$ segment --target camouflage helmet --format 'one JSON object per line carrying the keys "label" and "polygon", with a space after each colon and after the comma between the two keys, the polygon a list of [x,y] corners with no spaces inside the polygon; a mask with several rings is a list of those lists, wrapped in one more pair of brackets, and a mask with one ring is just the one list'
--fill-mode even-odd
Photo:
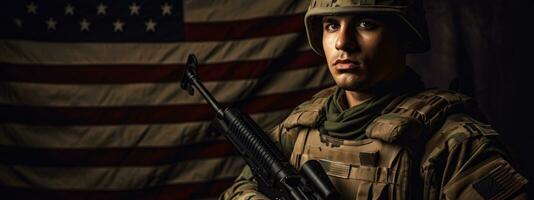
{"label": "camouflage helmet", "polygon": [[322,47],[322,16],[335,15],[354,14],[383,16],[392,19],[396,26],[400,28],[403,40],[401,44],[406,53],[421,53],[430,49],[430,44],[426,24],[426,20],[424,16],[424,10],[422,4],[422,0],[311,0],[308,10],[305,16],[305,24],[309,42],[312,49],[320,55],[324,55]]}

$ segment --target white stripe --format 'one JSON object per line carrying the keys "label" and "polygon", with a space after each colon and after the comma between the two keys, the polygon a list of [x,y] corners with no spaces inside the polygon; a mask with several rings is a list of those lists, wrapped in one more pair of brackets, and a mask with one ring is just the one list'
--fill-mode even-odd
{"label": "white stripe", "polygon": [[[268,59],[280,56],[287,51],[288,46],[295,42],[301,33],[292,33],[277,36],[228,41],[198,42],[161,43],[58,43],[16,40],[0,40],[0,62],[14,63],[19,64],[54,64],[61,65],[84,64],[168,64],[185,63],[188,55],[192,53],[196,55],[200,63],[215,63],[236,61]],[[300,50],[309,50],[308,43],[301,44]]]}
{"label": "white stripe", "polygon": [[249,0],[216,0],[218,1],[210,0],[185,0],[183,5],[184,7],[184,22],[207,22],[230,21],[242,20],[255,18],[275,16],[295,14],[296,13],[304,13],[306,10],[308,5],[308,1],[298,0],[274,0],[252,1],[253,3]]}
{"label": "white stripe", "polygon": [[[158,147],[173,146],[203,142],[213,137],[207,131],[210,121],[203,121],[201,122],[192,122],[176,124],[158,124],[136,125],[87,126],[34,126],[15,124],[0,124],[0,145],[39,148],[90,148],[131,147]],[[251,116],[263,129],[268,130],[279,123],[289,114],[290,110],[277,111],[253,114]]]}
{"label": "white stripe", "polygon": [[[0,103],[18,105],[51,106],[124,106],[147,105],[193,104],[205,102],[197,91],[192,97],[180,87],[180,83],[166,83],[156,84],[152,83],[134,84],[91,85],[87,84],[79,85],[45,84],[37,83],[4,82],[0,84]],[[333,82],[326,66],[321,66],[285,71],[275,74],[273,78],[257,95],[263,95],[283,93],[304,89],[315,88],[332,84]],[[258,81],[257,79],[248,79],[243,80],[216,82],[206,82],[205,86],[214,96],[220,102],[231,102],[243,98]]]}
{"label": "white stripe", "polygon": [[0,182],[3,186],[20,187],[27,187],[53,189],[105,190],[116,190],[139,189],[161,185],[202,182],[227,178],[236,177],[241,172],[244,162],[239,156],[233,156],[232,157],[185,161],[170,165],[165,165],[154,167],[91,167],[69,168],[35,168],[23,166],[7,166],[4,164],[0,164]]}

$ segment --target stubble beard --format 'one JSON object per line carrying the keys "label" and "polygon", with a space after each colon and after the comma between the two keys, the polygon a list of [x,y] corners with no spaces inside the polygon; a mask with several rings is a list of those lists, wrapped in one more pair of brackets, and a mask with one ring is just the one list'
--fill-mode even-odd
{"label": "stubble beard", "polygon": [[338,87],[347,91],[362,92],[366,92],[369,90],[369,86],[365,81],[361,80],[362,81],[344,81],[340,82],[336,81],[336,84]]}
{"label": "stubble beard", "polygon": [[[344,77],[340,75],[342,74],[337,74],[331,73],[332,77],[337,76],[337,79],[335,79],[336,85],[340,88],[348,91],[359,92],[367,92],[369,89],[371,84],[367,78],[367,76],[363,74],[365,72],[363,71],[359,71],[363,69],[357,69],[348,77],[344,76]],[[350,72],[345,72],[348,73],[352,73]]]}

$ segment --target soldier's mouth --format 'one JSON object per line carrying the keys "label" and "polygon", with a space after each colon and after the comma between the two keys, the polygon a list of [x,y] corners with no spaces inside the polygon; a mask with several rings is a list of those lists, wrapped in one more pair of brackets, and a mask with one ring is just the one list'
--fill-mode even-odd
{"label": "soldier's mouth", "polygon": [[362,65],[358,62],[353,60],[347,59],[338,59],[334,61],[333,65],[334,69],[339,70],[337,71],[342,71],[356,69],[361,67]]}

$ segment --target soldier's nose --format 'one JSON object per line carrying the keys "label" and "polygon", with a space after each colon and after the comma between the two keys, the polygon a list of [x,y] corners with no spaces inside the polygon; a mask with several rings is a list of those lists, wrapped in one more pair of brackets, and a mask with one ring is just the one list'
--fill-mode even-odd
{"label": "soldier's nose", "polygon": [[357,48],[357,44],[354,31],[352,31],[346,26],[342,26],[338,32],[337,33],[337,37],[335,46],[337,50],[345,51],[350,52],[355,51]]}

